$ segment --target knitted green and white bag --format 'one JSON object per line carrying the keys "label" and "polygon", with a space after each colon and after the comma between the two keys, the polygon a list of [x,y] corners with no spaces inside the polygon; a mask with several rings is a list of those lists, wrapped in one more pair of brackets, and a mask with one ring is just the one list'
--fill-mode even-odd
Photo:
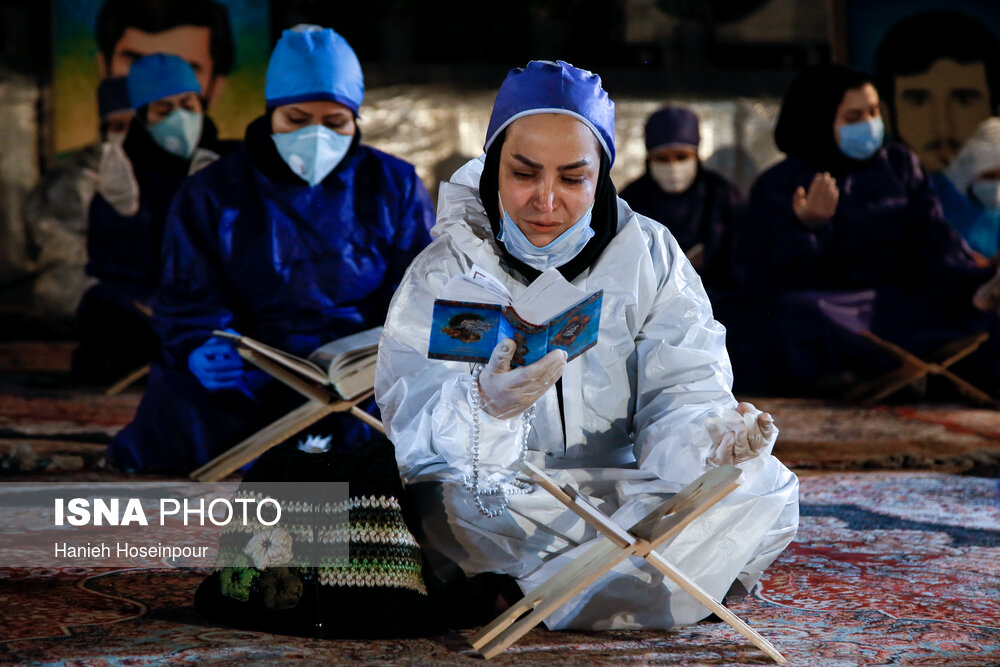
{"label": "knitted green and white bag", "polygon": [[[321,567],[258,567],[257,550],[295,551],[304,541],[297,531],[259,531],[255,534],[224,533],[219,550],[247,554],[245,565],[221,568],[204,579],[194,598],[197,610],[214,621],[248,629],[277,633],[330,638],[380,638],[420,636],[438,633],[445,627],[424,586],[420,548],[405,522],[401,505],[403,491],[391,442],[380,436],[353,450],[310,452],[290,443],[273,448],[257,460],[245,476],[240,489],[251,493],[255,482],[349,482],[350,494],[348,502],[350,558]],[[326,535],[340,530],[339,539],[345,539],[343,526],[336,527],[332,516],[325,526],[321,516],[318,530]]]}

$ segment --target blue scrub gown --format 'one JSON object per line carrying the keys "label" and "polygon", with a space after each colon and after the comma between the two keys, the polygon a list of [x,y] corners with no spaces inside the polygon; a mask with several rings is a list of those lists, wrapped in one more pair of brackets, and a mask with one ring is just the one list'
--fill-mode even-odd
{"label": "blue scrub gown", "polygon": [[[207,392],[191,374],[186,363],[190,352],[210,338],[213,330],[229,328],[302,357],[324,343],[383,323],[390,298],[411,260],[429,243],[433,214],[430,198],[411,164],[359,143],[357,139],[343,161],[318,186],[310,187],[287,167],[271,142],[268,116],[251,123],[242,149],[191,176],[180,189],[172,205],[165,232],[161,281],[153,299],[154,327],[162,341],[162,351],[152,369],[149,386],[134,420],[112,442],[108,456],[119,466],[140,470],[189,469],[205,463],[304,400],[274,380],[245,392],[230,390]],[[332,415],[322,429],[342,445],[362,443],[369,437],[368,428],[352,416]]]}
{"label": "blue scrub gown", "polygon": [[971,249],[987,260],[994,257],[1000,248],[1000,210],[994,211],[987,210],[973,198],[958,191],[952,182],[942,173],[935,173],[930,178],[930,182],[941,202],[945,218],[969,245]]}

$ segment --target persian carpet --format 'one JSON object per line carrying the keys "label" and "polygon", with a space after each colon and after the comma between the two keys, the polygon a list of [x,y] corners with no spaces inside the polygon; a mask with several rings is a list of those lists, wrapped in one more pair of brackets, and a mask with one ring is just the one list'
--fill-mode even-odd
{"label": "persian carpet", "polygon": [[[800,531],[795,541],[771,567],[752,596],[730,603],[730,607],[773,643],[793,664],[823,667],[858,665],[939,665],[976,666],[1000,664],[1000,522],[994,479],[925,472],[857,472],[808,475],[802,478]],[[192,607],[192,596],[205,571],[179,570],[62,570],[0,570],[0,661],[4,664],[133,665],[158,664],[268,664],[280,661],[315,664],[484,665],[466,643],[473,630],[422,639],[390,641],[326,641],[233,630],[206,624]],[[571,633],[534,630],[491,663],[501,665],[593,665],[638,664],[729,665],[770,664],[770,660],[723,623],[703,623],[674,632],[630,631]]]}
{"label": "persian carpet", "polygon": [[[1000,471],[1000,411],[969,408],[963,405],[894,403],[871,408],[815,399],[740,397],[773,414],[781,432],[774,454],[792,468],[822,470],[915,469],[997,476]],[[104,387],[72,386],[69,377],[69,362],[74,344],[65,342],[23,342],[0,342],[0,475],[96,470],[102,466],[104,450],[115,434],[132,419],[143,392],[142,382],[115,396],[105,396]]]}

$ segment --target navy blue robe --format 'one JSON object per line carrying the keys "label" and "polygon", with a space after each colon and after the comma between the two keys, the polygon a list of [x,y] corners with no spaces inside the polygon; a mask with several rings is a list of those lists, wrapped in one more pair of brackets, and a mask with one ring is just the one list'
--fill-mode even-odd
{"label": "navy blue robe", "polygon": [[[433,214],[430,198],[411,164],[356,142],[342,162],[322,183],[312,188],[290,171],[273,149],[266,116],[250,125],[243,149],[191,176],[180,189],[172,205],[165,232],[161,281],[153,299],[154,326],[162,341],[162,354],[154,365],[149,387],[133,422],[116,437],[108,454],[120,466],[142,470],[171,468],[188,470],[213,458],[304,400],[274,381],[254,390],[252,397],[231,389],[209,393],[191,374],[186,363],[190,352],[210,338],[214,329],[230,328],[293,354],[304,356],[326,342],[382,324],[392,295],[410,261],[429,243]],[[352,417],[334,414],[325,430],[344,444],[362,442],[369,437],[368,428]]]}
{"label": "navy blue robe", "polygon": [[[727,345],[733,362],[737,391],[798,395],[819,394],[840,388],[837,377],[847,383],[895,368],[899,363],[887,353],[852,333],[851,329],[868,329],[922,357],[959,337],[983,330],[997,330],[997,317],[981,313],[970,304],[973,291],[992,276],[993,270],[979,268],[965,245],[943,217],[942,210],[913,152],[899,145],[887,145],[870,160],[836,176],[840,196],[833,219],[816,232],[804,227],[792,211],[792,198],[797,187],[808,188],[817,170],[797,157],[790,157],[761,174],[751,191],[746,215],[741,217],[734,240],[735,271],[742,290],[712,293],[716,316],[728,328]],[[962,365],[967,375],[991,394],[999,389],[996,349],[989,344]],[[837,300],[851,301],[854,311],[837,311]]]}

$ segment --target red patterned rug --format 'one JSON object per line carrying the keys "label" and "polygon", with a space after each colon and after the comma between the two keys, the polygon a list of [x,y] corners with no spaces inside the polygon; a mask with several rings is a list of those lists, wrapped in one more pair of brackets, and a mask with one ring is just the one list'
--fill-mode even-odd
{"label": "red patterned rug", "polygon": [[[1000,471],[1000,411],[976,409],[961,405],[887,405],[871,408],[814,399],[740,397],[773,414],[781,433],[774,453],[790,466],[800,469],[835,470],[916,469],[996,476]],[[102,466],[104,449],[113,436],[132,419],[144,388],[140,382],[116,396],[106,396],[103,387],[73,387],[69,380],[69,361],[74,344],[63,342],[0,342],[0,474],[94,470]]]}
{"label": "red patterned rug", "polygon": [[[774,564],[753,596],[731,604],[731,608],[764,635],[794,664],[820,667],[863,664],[983,666],[1000,663],[1000,523],[994,479],[913,472],[909,473],[836,473],[803,477],[801,527],[795,542]],[[102,665],[275,663],[425,665],[484,664],[466,644],[471,630],[426,639],[391,641],[323,641],[240,631],[205,625],[190,604],[203,571],[135,570],[6,571],[0,595],[0,663]],[[676,632],[553,633],[537,629],[492,662],[501,665],[552,664],[573,665],[654,664],[715,665],[769,664],[769,660],[723,623],[704,623]]]}
{"label": "red patterned rug", "polygon": [[[774,454],[796,469],[835,470],[908,469],[969,473],[992,477],[1000,473],[1000,412],[959,406],[928,404],[869,408],[805,399],[749,398],[752,403],[773,414],[781,432]],[[105,448],[115,434],[130,421],[141,398],[142,387],[134,387],[119,396],[108,396],[93,388],[0,384],[0,474],[89,470],[101,468]]]}

